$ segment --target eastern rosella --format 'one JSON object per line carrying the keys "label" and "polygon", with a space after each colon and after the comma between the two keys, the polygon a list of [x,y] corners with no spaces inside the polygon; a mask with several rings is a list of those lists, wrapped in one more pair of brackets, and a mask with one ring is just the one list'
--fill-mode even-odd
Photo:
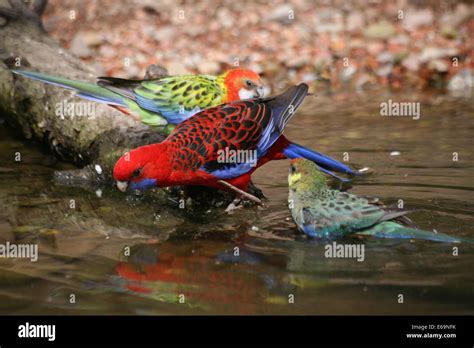
{"label": "eastern rosella", "polygon": [[409,211],[395,210],[389,210],[373,204],[367,199],[353,194],[332,189],[328,187],[325,176],[313,162],[298,158],[291,161],[288,179],[289,183],[289,194],[288,201],[292,216],[299,230],[311,237],[323,240],[329,240],[339,238],[350,234],[365,235],[386,238],[399,238],[420,239],[444,242],[474,242],[467,239],[403,226],[403,225],[392,220],[403,217]]}
{"label": "eastern rosella", "polygon": [[143,123],[152,126],[163,126],[167,124],[178,124],[200,111],[209,107],[237,100],[263,97],[264,87],[258,74],[250,70],[233,69],[218,76],[198,75],[167,76],[143,80],[131,80],[109,77],[99,77],[96,84],[78,81],[34,72],[19,70],[13,70],[14,73],[44,82],[76,91],[78,96],[90,100],[111,105],[124,112],[128,109],[134,114],[138,115]]}
{"label": "eastern rosella", "polygon": [[[289,89],[279,96],[262,99],[241,100],[204,110],[178,125],[168,137],[161,143],[140,147],[124,154],[116,163],[113,174],[119,189],[124,192],[128,188],[140,190],[156,186],[160,187],[186,185],[208,186],[223,189],[227,189],[219,180],[225,181],[242,190],[247,190],[251,174],[259,167],[271,160],[288,158],[305,157],[315,162],[326,172],[332,174],[331,169],[355,176],[351,169],[329,157],[291,142],[282,135],[286,125],[306,96],[309,87],[305,84],[300,84]],[[256,155],[255,161],[223,161],[220,156],[227,151],[253,151]]]}

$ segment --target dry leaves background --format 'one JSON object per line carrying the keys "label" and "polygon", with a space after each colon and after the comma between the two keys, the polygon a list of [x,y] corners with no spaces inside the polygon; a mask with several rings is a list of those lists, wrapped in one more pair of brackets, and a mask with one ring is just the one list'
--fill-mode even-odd
{"label": "dry leaves background", "polygon": [[129,78],[143,77],[147,66],[151,64],[161,64],[173,74],[198,73],[215,74],[236,64],[253,69],[262,74],[274,87],[301,81],[325,88],[362,90],[385,87],[397,90],[408,89],[447,88],[452,91],[472,91],[474,61],[473,38],[474,26],[473,5],[469,2],[445,1],[321,1],[301,0],[297,1],[211,0],[206,1],[144,0],[133,1],[97,0],[50,0],[45,16],[45,26],[50,35],[59,39],[64,46],[93,66],[98,75],[111,75]]}

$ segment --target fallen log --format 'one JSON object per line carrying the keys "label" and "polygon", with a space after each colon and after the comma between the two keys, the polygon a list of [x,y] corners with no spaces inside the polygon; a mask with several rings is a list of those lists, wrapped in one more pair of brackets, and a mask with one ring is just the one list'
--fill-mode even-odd
{"label": "fallen log", "polygon": [[25,69],[63,76],[86,81],[94,81],[95,77],[85,64],[62,48],[52,39],[47,36],[42,27],[41,22],[34,14],[34,8],[29,8],[21,1],[10,1],[11,8],[2,7],[0,14],[6,21],[0,28],[0,82],[0,112],[9,124],[20,130],[27,139],[32,139],[47,145],[59,158],[81,166],[93,163],[100,164],[105,173],[110,172],[113,164],[118,157],[129,149],[142,145],[161,141],[164,137],[160,134],[126,116],[111,107],[94,103],[93,115],[78,115],[74,113],[58,114],[58,110],[65,105],[85,105],[83,100],[66,90],[14,75],[10,69]]}

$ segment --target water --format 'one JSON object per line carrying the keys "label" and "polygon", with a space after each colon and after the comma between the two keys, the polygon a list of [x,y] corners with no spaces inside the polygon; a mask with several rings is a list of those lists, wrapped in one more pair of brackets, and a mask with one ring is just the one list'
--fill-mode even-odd
{"label": "water", "polygon": [[[365,245],[365,262],[358,262],[354,259],[326,259],[323,247],[298,236],[287,209],[287,161],[273,162],[260,169],[253,178],[268,198],[266,209],[249,208],[228,216],[221,208],[192,214],[179,209],[171,202],[165,206],[158,205],[153,197],[138,198],[124,195],[111,187],[84,189],[56,185],[52,179],[54,170],[71,168],[70,164],[58,163],[36,145],[24,143],[10,135],[11,131],[2,126],[0,132],[0,242],[39,243],[39,262],[20,259],[0,259],[0,314],[461,314],[474,313],[474,279],[473,274],[474,246],[458,245],[460,256],[453,256],[453,245],[421,241],[399,241],[375,239],[355,240]],[[374,173],[354,182],[352,191],[358,194],[379,197],[387,204],[403,199],[406,208],[417,210],[410,215],[419,227],[474,238],[473,167],[474,106],[470,100],[456,100],[434,95],[395,96],[385,95],[342,95],[309,97],[288,127],[286,134],[290,139],[329,154],[339,159],[347,152],[353,165],[372,168]],[[380,117],[379,104],[389,98],[402,101],[421,100],[421,119]],[[22,162],[14,162],[15,152],[21,152]],[[458,153],[459,161],[453,163],[453,151]],[[399,156],[389,156],[392,151],[400,152]],[[397,303],[401,293],[404,304]],[[240,257],[234,256],[237,247]]]}

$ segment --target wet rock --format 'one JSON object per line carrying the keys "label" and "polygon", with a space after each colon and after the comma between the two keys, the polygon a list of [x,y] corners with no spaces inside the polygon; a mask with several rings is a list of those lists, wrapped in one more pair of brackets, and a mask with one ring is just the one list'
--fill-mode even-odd
{"label": "wet rock", "polygon": [[103,183],[107,180],[105,175],[100,174],[96,171],[95,166],[89,165],[81,169],[79,169],[56,171],[54,174],[54,179],[56,183],[60,185],[73,186],[83,186],[94,185],[98,183]]}
{"label": "wet rock", "polygon": [[395,33],[395,28],[393,25],[386,21],[381,21],[379,22],[371,25],[367,27],[364,31],[364,36],[369,39],[380,39],[385,40],[391,38]]}

